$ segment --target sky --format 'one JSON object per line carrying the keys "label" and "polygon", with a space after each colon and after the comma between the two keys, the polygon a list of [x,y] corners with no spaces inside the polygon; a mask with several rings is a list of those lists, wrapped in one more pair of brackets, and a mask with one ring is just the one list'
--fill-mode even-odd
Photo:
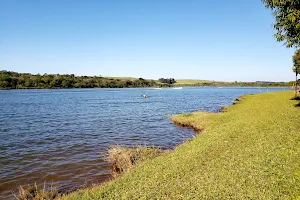
{"label": "sky", "polygon": [[0,0],[0,70],[4,70],[37,74],[39,73],[114,76],[123,77],[139,77],[155,79],[171,77],[177,79],[196,79],[226,81],[287,81],[294,80],[292,57],[295,49],[288,49],[273,38],[274,31],[271,24],[275,21],[270,10],[266,9],[260,0],[124,0]]}

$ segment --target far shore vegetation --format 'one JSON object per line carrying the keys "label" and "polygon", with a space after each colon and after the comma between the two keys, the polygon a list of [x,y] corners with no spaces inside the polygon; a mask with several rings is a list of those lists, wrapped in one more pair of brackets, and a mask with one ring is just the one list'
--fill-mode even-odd
{"label": "far shore vegetation", "polygon": [[127,88],[150,87],[162,87],[185,86],[231,86],[260,87],[289,87],[293,85],[296,81],[286,82],[271,82],[267,81],[245,82],[223,82],[219,81],[199,80],[193,80],[189,79],[181,80],[176,80],[173,78],[161,78],[157,80],[153,80],[140,78],[124,77],[113,77],[91,76],[76,76],[73,74],[47,74],[39,75],[41,74],[20,73],[8,71],[0,71],[0,89],[52,89],[75,88]]}
{"label": "far shore vegetation", "polygon": [[133,79],[135,78],[117,78],[97,76],[76,76],[73,74],[62,74],[64,75],[56,74],[47,74],[41,75],[39,74],[35,75],[28,73],[21,73],[5,71],[0,71],[0,88],[5,89],[48,89],[71,88],[106,88],[143,87],[163,87],[168,85],[152,80],[148,80],[141,78]]}

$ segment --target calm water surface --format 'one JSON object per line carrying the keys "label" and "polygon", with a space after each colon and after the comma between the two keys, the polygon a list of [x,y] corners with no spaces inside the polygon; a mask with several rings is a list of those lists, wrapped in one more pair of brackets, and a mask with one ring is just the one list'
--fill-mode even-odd
{"label": "calm water surface", "polygon": [[[112,145],[132,146],[139,145],[153,145],[165,148],[172,148],[192,136],[194,131],[177,127],[169,120],[168,116],[180,113],[201,110],[217,112],[221,106],[231,105],[235,98],[248,93],[266,92],[268,89],[248,88],[219,88],[201,87],[203,88],[163,89],[159,90],[151,89],[81,89],[59,90],[20,90],[0,91],[0,199],[12,198],[12,191],[16,190],[19,185],[25,185],[35,183],[52,182],[62,190],[66,191],[75,189],[91,183],[100,183],[110,178],[110,167],[103,159],[102,154],[106,152],[107,148]],[[142,98],[143,93],[151,97],[147,99]],[[278,88],[272,88],[267,91],[282,90]]]}

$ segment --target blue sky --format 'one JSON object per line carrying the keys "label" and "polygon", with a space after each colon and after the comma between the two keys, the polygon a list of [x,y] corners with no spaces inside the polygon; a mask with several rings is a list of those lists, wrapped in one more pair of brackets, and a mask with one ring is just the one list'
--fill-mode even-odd
{"label": "blue sky", "polygon": [[253,81],[260,80],[287,81],[295,79],[292,70],[292,56],[295,50],[285,48],[282,43],[277,43],[273,37],[274,32],[272,28],[273,18],[270,10],[265,9],[260,0],[217,0],[211,1],[201,0],[78,0],[0,0],[0,69],[22,72],[37,73],[73,73],[77,75],[89,75],[118,76],[152,78],[166,77],[228,81]]}

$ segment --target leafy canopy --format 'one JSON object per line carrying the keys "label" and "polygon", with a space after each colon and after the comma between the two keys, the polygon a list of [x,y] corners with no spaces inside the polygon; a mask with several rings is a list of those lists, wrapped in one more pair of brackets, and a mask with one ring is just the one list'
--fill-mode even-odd
{"label": "leafy canopy", "polygon": [[275,21],[274,28],[276,31],[275,36],[276,40],[281,42],[284,41],[284,43],[288,48],[293,47],[300,47],[300,0],[262,0],[262,1],[266,6],[268,8],[272,10],[275,17]]}

